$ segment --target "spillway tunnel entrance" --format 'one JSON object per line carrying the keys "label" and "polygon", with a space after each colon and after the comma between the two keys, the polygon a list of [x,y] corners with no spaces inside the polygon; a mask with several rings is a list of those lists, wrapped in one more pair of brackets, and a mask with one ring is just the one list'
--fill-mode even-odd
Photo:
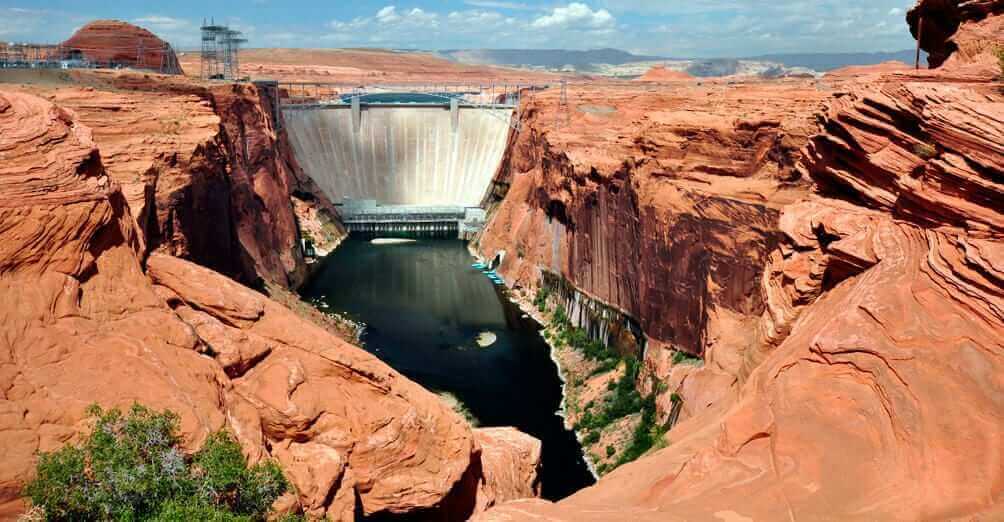
{"label": "spillway tunnel entrance", "polygon": [[482,204],[505,151],[516,105],[505,103],[476,103],[456,93],[425,94],[386,93],[341,96],[333,102],[282,106],[284,124],[297,159],[305,172],[337,207],[349,234],[388,237],[444,237],[470,239],[481,229],[486,219]]}

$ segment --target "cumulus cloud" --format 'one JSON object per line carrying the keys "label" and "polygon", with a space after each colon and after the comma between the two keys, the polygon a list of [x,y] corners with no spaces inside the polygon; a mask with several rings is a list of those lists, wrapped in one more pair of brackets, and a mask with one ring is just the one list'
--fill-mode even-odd
{"label": "cumulus cloud", "polygon": [[396,6],[386,6],[378,11],[375,17],[378,22],[384,24],[391,24],[396,23],[402,19],[397,13]]}
{"label": "cumulus cloud", "polygon": [[498,9],[519,10],[536,10],[540,8],[523,3],[518,3],[502,1],[482,0],[465,0],[464,4],[474,7]]}
{"label": "cumulus cloud", "polygon": [[[232,18],[230,25],[248,34],[250,46],[370,46],[432,49],[455,48],[584,48],[617,47],[647,54],[680,57],[731,57],[784,52],[835,52],[911,49],[913,40],[902,17],[914,0],[773,0],[764,3],[747,0],[454,0],[450,3],[434,0],[383,0],[377,3],[358,1],[346,5],[326,4],[332,13],[351,13],[335,20],[296,19],[285,23],[267,18],[266,10],[253,5],[279,5],[271,0],[249,0],[247,21],[260,25],[256,34],[253,26]],[[45,6],[53,0],[12,0],[0,9],[0,39],[12,41],[58,42],[69,36],[74,29],[95,18],[122,17],[145,27],[181,48],[198,48],[202,11],[188,11],[184,3],[165,4],[148,13],[140,4],[109,8],[94,6],[95,13],[61,12]]]}
{"label": "cumulus cloud", "polygon": [[408,26],[433,27],[438,24],[439,17],[438,13],[427,12],[420,8],[399,11],[395,5],[389,5],[380,9],[371,17],[358,17],[349,22],[344,22],[336,20],[329,22],[329,27],[340,30],[358,30],[372,25],[393,27]]}
{"label": "cumulus cloud", "polygon": [[610,12],[605,9],[593,10],[588,5],[575,2],[563,7],[556,7],[549,14],[539,17],[532,22],[532,26],[539,29],[558,28],[568,28],[601,29],[613,27],[616,22]]}

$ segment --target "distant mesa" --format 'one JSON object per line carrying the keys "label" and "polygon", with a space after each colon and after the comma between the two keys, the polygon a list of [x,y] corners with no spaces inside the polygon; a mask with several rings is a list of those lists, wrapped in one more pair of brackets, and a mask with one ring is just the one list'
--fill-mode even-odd
{"label": "distant mesa", "polygon": [[689,80],[695,78],[686,72],[677,70],[670,69],[663,65],[659,65],[651,68],[643,75],[635,80],[637,81],[644,82],[656,82],[680,80]]}
{"label": "distant mesa", "polygon": [[113,20],[99,20],[87,24],[62,44],[65,53],[72,57],[77,58],[105,67],[126,67],[149,70],[169,74],[183,74],[175,52],[169,44],[148,30],[123,21]]}

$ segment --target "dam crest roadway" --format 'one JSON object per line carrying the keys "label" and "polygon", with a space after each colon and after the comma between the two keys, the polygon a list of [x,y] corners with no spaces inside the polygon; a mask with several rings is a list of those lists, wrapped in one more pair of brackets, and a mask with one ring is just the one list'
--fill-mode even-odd
{"label": "dam crest roadway", "polygon": [[483,202],[503,157],[511,132],[518,132],[520,96],[543,87],[526,84],[455,84],[357,87],[324,83],[281,83],[277,84],[278,106],[298,162],[306,173],[338,208],[350,233],[472,238],[484,223]]}

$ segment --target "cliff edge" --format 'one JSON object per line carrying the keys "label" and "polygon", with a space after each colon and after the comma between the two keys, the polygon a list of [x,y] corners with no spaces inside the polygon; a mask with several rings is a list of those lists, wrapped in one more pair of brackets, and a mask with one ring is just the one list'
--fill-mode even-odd
{"label": "cliff edge", "polygon": [[[951,32],[926,31],[921,44],[937,55],[939,44],[950,50],[932,63],[945,65],[934,71],[898,72],[827,84],[826,101],[796,155],[793,178],[808,182],[807,190],[788,202],[772,204],[777,216],[763,214],[762,227],[775,242],[749,264],[757,283],[746,288],[710,275],[707,291],[692,292],[688,307],[712,322],[665,322],[672,308],[654,317],[675,328],[662,330],[636,314],[650,336],[704,355],[703,365],[655,357],[662,345],[648,342],[644,356],[664,390],[683,406],[680,420],[664,438],[668,446],[611,472],[596,485],[560,502],[518,501],[485,513],[479,520],[835,520],[998,519],[1004,514],[1000,441],[1004,433],[1004,402],[1000,401],[1004,356],[1004,94],[981,50],[1004,44],[1004,32],[985,30],[1000,23],[1000,2],[923,2],[914,11],[957,13],[960,23],[942,19]],[[562,224],[575,241],[612,248],[644,220],[628,219],[599,244],[588,216],[604,216],[602,203],[587,214],[567,211],[585,201],[602,202],[603,192],[588,188],[625,155],[616,154],[579,182],[578,172],[591,172],[587,165],[553,172],[541,179],[530,169],[514,172],[511,187],[531,196],[501,203],[488,234],[501,224],[533,222],[515,210],[547,207],[545,218]],[[559,144],[554,131],[539,131],[536,144],[512,165],[538,166],[536,158],[579,158],[591,145],[570,140]],[[606,265],[607,278],[646,291],[653,281],[631,271],[630,255],[626,262]],[[742,295],[759,304],[730,323],[721,321],[724,301],[714,295]],[[754,220],[731,217],[722,227],[743,238]],[[624,160],[632,201],[648,201],[627,166],[639,162]],[[508,276],[518,281],[528,263],[547,267],[547,261],[510,262]],[[486,247],[516,250],[514,242],[490,237]],[[673,252],[685,235],[665,237],[659,247]],[[675,278],[658,278],[654,286],[671,289],[684,283]],[[710,184],[705,202],[724,197],[723,191]],[[674,267],[702,258],[692,255],[674,260]],[[693,220],[695,229],[706,228],[709,217]],[[649,158],[673,149],[654,146]],[[536,117],[553,122],[554,112]]]}

